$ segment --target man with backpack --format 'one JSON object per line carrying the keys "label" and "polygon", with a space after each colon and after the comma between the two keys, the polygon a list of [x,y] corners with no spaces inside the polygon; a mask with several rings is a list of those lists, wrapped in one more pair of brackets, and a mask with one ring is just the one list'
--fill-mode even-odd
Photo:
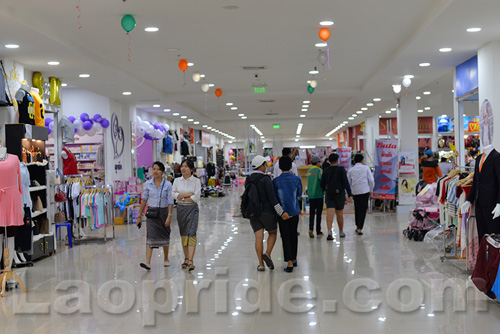
{"label": "man with backpack", "polygon": [[[244,218],[250,219],[250,223],[255,235],[255,247],[259,263],[257,271],[265,271],[264,262],[270,270],[274,270],[274,265],[271,259],[271,253],[276,241],[277,233],[277,221],[276,214],[284,220],[290,219],[277,200],[274,190],[272,182],[269,176],[265,174],[267,161],[263,156],[257,155],[252,161],[252,166],[254,170],[247,178],[245,184],[245,190],[242,196],[241,209]],[[263,250],[264,229],[268,232],[267,249],[264,254]]]}
{"label": "man with backpack", "polygon": [[349,204],[352,200],[352,195],[346,172],[344,168],[338,165],[339,155],[335,153],[331,153],[328,159],[331,165],[324,172],[321,181],[321,186],[325,193],[325,200],[327,208],[327,223],[328,233],[327,240],[333,240],[332,233],[332,227],[335,214],[337,214],[337,221],[339,228],[339,237],[341,238],[345,237],[345,233],[343,231],[343,226],[344,222],[343,211],[346,200],[345,194],[348,193],[347,202]]}

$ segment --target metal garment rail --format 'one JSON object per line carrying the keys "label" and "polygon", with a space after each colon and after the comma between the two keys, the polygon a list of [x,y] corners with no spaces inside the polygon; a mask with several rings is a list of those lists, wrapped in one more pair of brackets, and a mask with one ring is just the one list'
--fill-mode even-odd
{"label": "metal garment rail", "polygon": [[[81,239],[76,239],[72,242],[89,242],[102,240],[106,243],[108,239],[107,234],[107,229],[108,225],[112,225],[112,235],[111,239],[115,238],[114,212],[113,207],[113,200],[114,196],[113,191],[113,186],[109,184],[102,185],[83,186],[82,189],[101,189],[103,198],[105,194],[105,189],[110,189],[110,200],[106,203],[105,207],[105,211],[104,220],[105,220],[103,229],[104,231],[102,238],[96,237],[88,237]],[[107,207],[111,204],[111,208]]]}

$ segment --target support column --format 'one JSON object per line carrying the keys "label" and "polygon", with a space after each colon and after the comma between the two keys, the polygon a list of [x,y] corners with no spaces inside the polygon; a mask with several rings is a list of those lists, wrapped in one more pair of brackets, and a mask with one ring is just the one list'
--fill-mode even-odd
{"label": "support column", "polygon": [[375,159],[375,140],[379,138],[379,114],[371,117],[367,117],[365,123],[364,135],[365,137],[365,144],[364,151],[366,152],[365,163],[367,165],[370,167],[374,167]]}
{"label": "support column", "polygon": [[500,131],[500,97],[498,93],[500,90],[500,41],[496,41],[488,44],[478,50],[478,70],[479,92],[479,108],[481,108],[482,102],[486,99],[488,99],[492,107],[494,120],[493,145],[497,150],[500,149],[500,135],[494,133]]}

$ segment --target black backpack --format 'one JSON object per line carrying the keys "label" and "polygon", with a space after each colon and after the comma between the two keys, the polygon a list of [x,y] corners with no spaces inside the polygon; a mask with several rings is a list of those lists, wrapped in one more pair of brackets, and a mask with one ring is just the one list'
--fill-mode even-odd
{"label": "black backpack", "polygon": [[257,184],[262,178],[266,176],[265,174],[261,174],[252,181],[249,181],[241,198],[241,207],[242,216],[247,219],[258,218],[262,215],[262,205],[259,199],[258,193]]}
{"label": "black backpack", "polygon": [[342,167],[336,167],[333,173],[330,175],[328,180],[326,192],[329,197],[332,197],[337,196],[343,194],[340,180],[339,179],[339,168],[344,168]]}

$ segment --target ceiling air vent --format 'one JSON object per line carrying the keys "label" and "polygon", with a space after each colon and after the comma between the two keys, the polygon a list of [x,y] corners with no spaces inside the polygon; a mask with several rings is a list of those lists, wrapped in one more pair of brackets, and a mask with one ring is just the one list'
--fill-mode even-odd
{"label": "ceiling air vent", "polygon": [[262,70],[266,70],[267,68],[267,66],[242,66],[243,70],[254,71]]}
{"label": "ceiling air vent", "polygon": [[259,102],[264,103],[272,103],[276,101],[272,99],[268,100],[259,100]]}
{"label": "ceiling air vent", "polygon": [[279,114],[280,113],[270,112],[265,114],[269,116],[274,116]]}

